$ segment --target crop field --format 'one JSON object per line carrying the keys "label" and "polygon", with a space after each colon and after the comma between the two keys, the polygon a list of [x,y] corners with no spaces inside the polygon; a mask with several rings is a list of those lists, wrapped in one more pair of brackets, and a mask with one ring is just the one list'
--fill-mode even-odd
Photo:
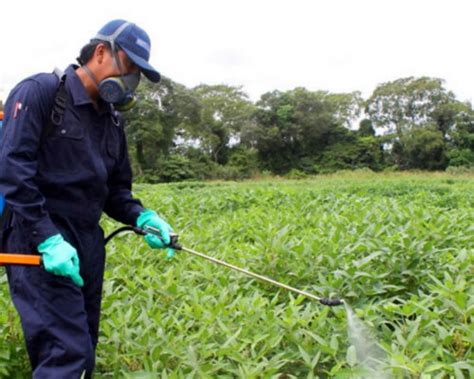
{"label": "crop field", "polygon": [[[156,209],[180,234],[180,242],[188,247],[319,296],[344,298],[379,345],[380,372],[371,377],[390,378],[474,378],[474,196],[474,178],[439,174],[374,174],[357,172],[302,180],[264,180],[239,183],[225,182],[207,183],[195,182],[160,185],[136,184],[134,191],[147,207]],[[348,318],[344,307],[329,307],[180,251],[169,261],[163,251],[150,251],[140,236],[122,234],[108,245],[100,341],[97,353],[96,378],[364,378],[362,356],[355,349],[348,332]],[[18,318],[9,298],[4,269],[0,267],[0,378],[27,378],[30,374]],[[107,234],[118,227],[116,223],[104,217],[102,224]]]}

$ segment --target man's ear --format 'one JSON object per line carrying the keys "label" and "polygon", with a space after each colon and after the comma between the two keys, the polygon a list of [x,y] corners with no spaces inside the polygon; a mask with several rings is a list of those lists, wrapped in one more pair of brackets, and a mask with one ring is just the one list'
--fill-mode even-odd
{"label": "man's ear", "polygon": [[108,51],[108,50],[107,46],[103,43],[99,43],[96,47],[94,53],[94,58],[98,64],[101,64],[105,58],[105,56]]}

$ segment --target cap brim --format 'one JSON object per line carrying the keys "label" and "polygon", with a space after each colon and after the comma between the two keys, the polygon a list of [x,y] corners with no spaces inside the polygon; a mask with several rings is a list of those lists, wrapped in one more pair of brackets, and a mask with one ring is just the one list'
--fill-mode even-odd
{"label": "cap brim", "polygon": [[133,53],[129,50],[121,47],[127,55],[132,62],[137,65],[140,69],[140,70],[144,75],[146,77],[151,81],[155,83],[159,82],[161,78],[161,76],[159,72],[154,68],[145,60],[137,55]]}

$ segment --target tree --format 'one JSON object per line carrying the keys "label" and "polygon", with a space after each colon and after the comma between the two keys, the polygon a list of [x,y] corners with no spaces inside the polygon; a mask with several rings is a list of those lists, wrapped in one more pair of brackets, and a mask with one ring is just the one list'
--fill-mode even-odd
{"label": "tree", "polygon": [[370,119],[363,119],[359,124],[358,134],[363,137],[370,136],[375,136],[375,132],[374,128]]}
{"label": "tree", "polygon": [[375,136],[365,136],[361,137],[358,132],[352,131],[345,131],[345,137],[338,140],[328,146],[324,151],[318,163],[318,171],[322,173],[345,169],[354,169],[367,167],[373,170],[381,170],[383,163],[383,152],[379,142]]}
{"label": "tree", "polygon": [[456,101],[441,105],[434,110],[432,116],[435,121],[438,128],[442,133],[447,145],[447,155],[450,166],[474,166],[474,114],[471,104]]}
{"label": "tree", "polygon": [[199,134],[199,126],[201,122],[202,105],[198,97],[191,90],[180,84],[174,83],[169,83],[171,84],[159,93],[160,101],[163,114],[162,119],[174,129],[173,149],[179,145],[192,146],[196,144],[195,136]]}
{"label": "tree", "polygon": [[165,77],[164,76],[158,85],[148,82],[141,83],[137,92],[138,102],[134,108],[125,114],[127,135],[129,140],[133,166],[138,175],[152,171],[154,175],[159,175],[164,168],[164,161],[170,154],[175,144],[175,138],[199,121],[199,104],[191,95],[189,90]]}
{"label": "tree", "polygon": [[433,126],[430,128],[414,129],[404,134],[400,141],[402,148],[402,152],[404,156],[407,168],[435,170],[445,169],[447,164],[446,153],[446,145],[445,145],[442,133]]}
{"label": "tree", "polygon": [[[349,93],[328,93],[325,95],[327,100],[331,105],[333,109],[336,120],[343,126],[349,129],[352,129],[355,122],[359,117],[362,111],[364,102],[361,95],[360,91],[356,91]],[[325,92],[319,92],[323,94]]]}
{"label": "tree", "polygon": [[235,87],[224,85],[201,85],[192,89],[192,93],[200,103],[200,119],[199,123],[195,124],[191,132],[194,138],[198,140],[202,149],[209,153],[213,161],[220,164],[227,163],[229,150],[232,144],[236,144],[240,142],[240,135],[241,131],[250,120],[254,108],[247,95],[242,91],[241,87]]}
{"label": "tree", "polygon": [[285,173],[294,168],[310,172],[327,146],[340,138],[344,138],[347,128],[360,110],[360,94],[357,92],[349,94],[332,94],[325,91],[312,92],[302,88],[298,88],[285,92],[275,91],[264,94],[257,103],[257,109],[255,114],[256,124],[253,137],[258,151],[259,159],[264,167],[278,174]]}
{"label": "tree", "polygon": [[163,152],[159,149],[164,145],[164,126],[160,119],[159,104],[153,97],[149,90],[141,85],[137,91],[138,102],[136,106],[124,114],[126,121],[126,132],[129,141],[134,171],[141,176],[145,171],[150,170],[155,168],[158,159]]}
{"label": "tree", "polygon": [[424,77],[418,78],[408,77],[385,83],[378,86],[366,103],[366,112],[375,128],[378,128],[391,137],[385,136],[387,146],[391,146],[391,158],[400,168],[416,168],[437,169],[444,168],[446,164],[446,144],[449,129],[451,128],[454,106],[457,102],[453,93],[446,90],[443,86],[443,80],[436,78]]}
{"label": "tree", "polygon": [[457,101],[451,101],[451,102],[439,105],[434,110],[431,115],[438,128],[442,133],[444,138],[450,143],[451,147],[474,149],[474,112],[470,103],[465,103]]}
{"label": "tree", "polygon": [[454,94],[445,90],[443,86],[443,80],[437,78],[423,77],[420,78],[408,77],[385,83],[378,86],[366,103],[366,112],[369,116],[375,128],[380,128],[386,132],[395,133],[399,139],[404,132],[419,127],[423,127],[432,122],[431,116],[435,109],[443,104],[449,103],[455,100]]}

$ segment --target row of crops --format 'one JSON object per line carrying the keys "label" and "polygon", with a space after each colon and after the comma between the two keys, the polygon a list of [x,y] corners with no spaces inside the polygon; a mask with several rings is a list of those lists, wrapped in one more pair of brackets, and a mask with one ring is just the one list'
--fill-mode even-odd
{"label": "row of crops", "polygon": [[[271,181],[236,183],[182,183],[163,185],[137,185],[134,192],[149,207],[157,209],[180,234],[180,240],[186,246],[318,295],[343,297],[373,333],[385,353],[386,376],[396,378],[474,378],[473,328],[474,298],[474,179],[441,175],[374,175],[324,177],[302,181]],[[329,308],[179,251],[172,260],[167,260],[164,253],[149,250],[139,237],[128,234],[115,239],[109,245],[96,378],[341,378],[360,377],[360,363],[354,358],[348,337],[346,314],[343,307]],[[28,377],[28,366],[19,323],[8,296],[3,268],[0,275],[0,377]],[[119,225],[105,218],[102,226],[109,232]]]}

